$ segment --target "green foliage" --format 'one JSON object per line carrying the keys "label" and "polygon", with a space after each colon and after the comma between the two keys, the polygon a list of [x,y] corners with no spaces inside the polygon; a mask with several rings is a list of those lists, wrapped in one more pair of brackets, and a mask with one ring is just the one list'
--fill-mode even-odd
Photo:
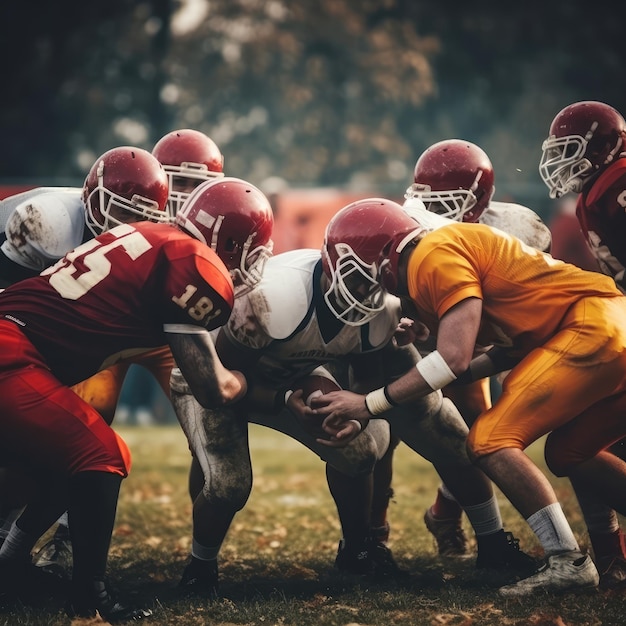
{"label": "green foliage", "polygon": [[554,114],[575,100],[598,99],[626,111],[626,102],[620,79],[623,64],[622,23],[606,0],[597,3],[503,2],[417,2],[410,0],[142,0],[110,0],[104,4],[67,0],[61,3],[0,3],[0,57],[4,62],[0,127],[4,148],[0,156],[0,178],[5,182],[25,177],[36,182],[81,182],[95,156],[114,146],[129,144],[151,149],[157,139],[172,128],[195,127],[212,136],[224,152],[227,173],[260,184],[267,176],[282,176],[291,186],[353,186],[395,196],[407,187],[416,158],[432,142],[455,137],[477,142],[489,153],[496,167],[497,201],[511,198],[543,214],[551,204],[537,170],[542,143]]}
{"label": "green foliage", "polygon": [[[155,607],[156,614],[147,624],[163,626],[213,625],[338,626],[352,625],[455,626],[623,626],[626,600],[621,594],[598,593],[587,595],[541,595],[521,600],[503,600],[495,592],[504,579],[478,573],[471,562],[443,562],[436,558],[433,543],[422,522],[423,510],[432,503],[438,480],[430,465],[403,446],[397,449],[394,486],[396,494],[389,514],[392,526],[391,545],[398,562],[412,573],[409,582],[377,584],[339,575],[332,567],[340,532],[334,506],[326,488],[323,466],[317,457],[283,435],[251,425],[251,439],[255,484],[248,505],[237,515],[220,553],[221,598],[215,601],[182,599],[175,590],[190,547],[191,508],[186,492],[188,452],[183,435],[177,427],[127,427],[120,430],[134,453],[134,467],[123,487],[110,560],[110,580],[118,590]],[[0,615],[0,626],[55,626],[69,623],[60,611],[61,600],[49,599],[35,607],[27,606]],[[566,480],[553,481],[581,544],[586,547],[587,539],[577,505]],[[520,537],[524,548],[537,553],[538,545],[521,517],[501,498],[506,527]],[[529,453],[541,463],[541,445],[535,444]]]}

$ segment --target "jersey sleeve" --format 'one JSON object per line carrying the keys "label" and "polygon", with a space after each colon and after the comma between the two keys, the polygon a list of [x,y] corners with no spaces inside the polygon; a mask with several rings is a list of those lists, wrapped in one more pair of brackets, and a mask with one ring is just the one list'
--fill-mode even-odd
{"label": "jersey sleeve", "polygon": [[464,254],[463,248],[465,244],[462,238],[450,237],[446,231],[452,232],[456,225],[430,234],[420,242],[411,256],[408,267],[409,294],[419,307],[439,319],[450,309],[461,301],[471,297],[482,299],[482,289],[476,265],[470,261],[471,256]]}
{"label": "jersey sleeve", "polygon": [[234,288],[229,273],[222,262],[213,251],[196,241],[171,246],[166,256],[162,281],[163,307],[163,325],[190,324],[200,326],[208,330],[218,328],[226,323],[232,311],[234,302]]}

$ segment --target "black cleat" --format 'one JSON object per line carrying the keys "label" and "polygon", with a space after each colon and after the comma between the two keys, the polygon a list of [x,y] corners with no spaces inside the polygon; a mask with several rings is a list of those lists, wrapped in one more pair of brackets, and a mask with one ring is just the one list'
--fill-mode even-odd
{"label": "black cleat", "polygon": [[66,614],[71,618],[94,618],[98,615],[107,622],[112,623],[139,621],[152,616],[152,611],[148,609],[139,609],[126,607],[112,597],[107,590],[104,582],[97,582],[90,592],[72,595],[65,606]]}
{"label": "black cleat", "polygon": [[218,582],[218,569],[217,560],[204,561],[192,556],[190,561],[185,568],[181,579],[178,584],[178,588],[185,593],[196,594],[212,598],[217,597],[219,589]]}
{"label": "black cleat", "polygon": [[345,540],[340,540],[334,565],[335,568],[342,572],[355,575],[369,575],[371,572],[371,556],[366,544],[361,545],[358,550],[351,550],[345,547]]}
{"label": "black cleat", "polygon": [[520,549],[518,539],[514,537],[512,533],[501,530],[496,533],[489,535],[477,537],[478,547],[478,554],[476,564],[477,569],[507,570],[524,573],[531,573],[537,570],[538,562]]}
{"label": "black cleat", "polygon": [[377,580],[388,579],[400,579],[407,578],[410,574],[405,570],[401,569],[396,562],[391,551],[386,544],[380,542],[372,541],[370,548],[373,570],[373,578]]}
{"label": "black cleat", "polygon": [[626,586],[626,560],[620,556],[616,556],[611,558],[598,559],[596,564],[599,572],[599,585],[601,589],[618,589],[623,590]]}
{"label": "black cleat", "polygon": [[408,573],[400,568],[395,561],[391,551],[384,543],[370,540],[355,550],[346,549],[343,539],[339,543],[337,555],[335,561],[335,568],[345,573],[367,577],[373,580],[396,579],[408,577]]}

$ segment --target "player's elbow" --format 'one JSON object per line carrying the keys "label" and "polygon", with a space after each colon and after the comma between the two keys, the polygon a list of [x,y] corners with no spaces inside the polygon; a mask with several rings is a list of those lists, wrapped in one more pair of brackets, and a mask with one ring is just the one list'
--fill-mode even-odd
{"label": "player's elbow", "polygon": [[247,391],[247,382],[245,376],[240,372],[236,371],[224,370],[226,371],[210,384],[200,384],[194,393],[199,403],[205,408],[214,408],[231,404],[240,400],[244,397]]}
{"label": "player's elbow", "polygon": [[450,355],[446,356],[446,362],[448,366],[455,376],[459,377],[458,376],[463,373],[469,368],[471,360],[471,355],[466,355],[462,353],[455,353]]}
{"label": "player's elbow", "polygon": [[178,396],[193,395],[198,403],[204,408],[210,409],[230,404],[242,398],[248,389],[245,377],[239,372],[233,372],[226,370],[218,376],[203,376],[190,373],[185,378],[179,368],[174,368],[170,380],[170,393],[172,397]]}

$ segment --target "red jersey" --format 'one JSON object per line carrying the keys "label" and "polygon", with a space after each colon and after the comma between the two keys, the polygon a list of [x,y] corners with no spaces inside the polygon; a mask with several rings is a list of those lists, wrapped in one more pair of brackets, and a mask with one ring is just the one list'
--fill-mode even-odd
{"label": "red jersey", "polygon": [[0,317],[16,322],[62,383],[73,385],[123,357],[167,344],[164,324],[193,324],[211,330],[224,324],[230,315],[234,301],[233,285],[227,268],[211,249],[171,225],[142,222],[119,226],[78,247],[38,276],[14,284],[0,294]]}
{"label": "red jersey", "polygon": [[603,272],[613,277],[619,288],[626,292],[625,270],[626,266],[626,158],[620,158],[607,168],[593,183],[591,187],[579,196],[576,209],[576,214],[585,237]]}

